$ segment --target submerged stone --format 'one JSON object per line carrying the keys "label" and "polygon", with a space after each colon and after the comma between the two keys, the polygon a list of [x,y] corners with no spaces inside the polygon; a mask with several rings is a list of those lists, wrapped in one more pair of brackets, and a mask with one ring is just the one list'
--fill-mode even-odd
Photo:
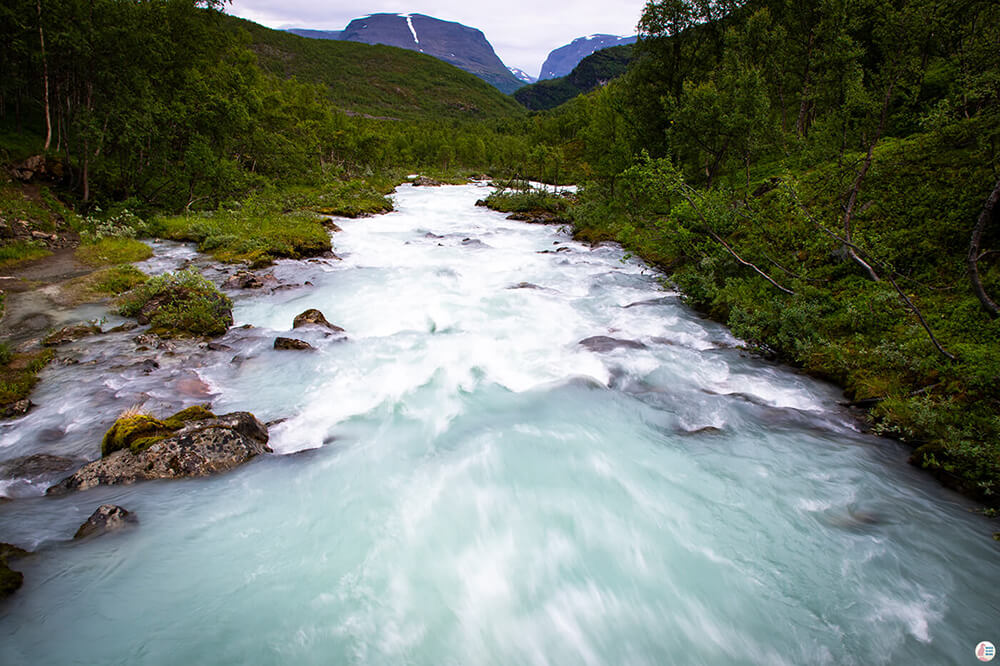
{"label": "submerged stone", "polygon": [[645,349],[646,345],[638,341],[619,339],[606,336],[593,336],[580,341],[578,344],[594,352],[609,352],[618,348],[633,349]]}
{"label": "submerged stone", "polygon": [[4,543],[0,543],[0,600],[12,594],[23,585],[23,574],[10,568],[7,561],[23,557],[31,553],[12,545]]}
{"label": "submerged stone", "polygon": [[275,339],[274,346],[275,350],[295,351],[297,350],[306,351],[315,349],[312,345],[305,341],[297,339],[284,337],[279,337]]}

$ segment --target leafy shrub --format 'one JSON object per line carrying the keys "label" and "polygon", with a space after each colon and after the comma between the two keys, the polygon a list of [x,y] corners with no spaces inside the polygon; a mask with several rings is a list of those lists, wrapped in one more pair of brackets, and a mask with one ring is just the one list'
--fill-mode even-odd
{"label": "leafy shrub", "polygon": [[174,337],[187,335],[213,337],[223,335],[233,323],[231,300],[219,291],[215,285],[195,271],[191,269],[174,273],[169,273],[155,277],[120,298],[118,312],[124,316],[136,317],[141,324],[150,324],[152,332],[167,337]]}

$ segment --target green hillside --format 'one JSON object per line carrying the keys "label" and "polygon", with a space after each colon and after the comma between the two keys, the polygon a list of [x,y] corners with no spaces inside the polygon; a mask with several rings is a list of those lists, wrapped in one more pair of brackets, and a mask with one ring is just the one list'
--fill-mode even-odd
{"label": "green hillside", "polygon": [[583,59],[568,76],[545,80],[522,88],[514,93],[515,99],[530,110],[545,110],[554,108],[581,94],[588,92],[620,76],[626,72],[633,53],[633,44],[627,44],[598,51]]}
{"label": "green hillside", "polygon": [[272,30],[243,19],[225,17],[227,26],[234,30],[242,29],[249,33],[251,49],[257,54],[259,63],[264,70],[284,78],[295,77],[301,81],[325,84],[335,105],[346,112],[395,119],[447,118],[452,119],[485,119],[520,114],[523,110],[515,101],[475,76],[428,55],[388,46],[341,41],[309,39],[282,31]]}

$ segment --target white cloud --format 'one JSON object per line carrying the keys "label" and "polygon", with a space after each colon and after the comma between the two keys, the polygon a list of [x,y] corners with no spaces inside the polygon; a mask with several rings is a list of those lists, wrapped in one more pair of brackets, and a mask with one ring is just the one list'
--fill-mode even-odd
{"label": "white cloud", "polygon": [[580,37],[596,33],[633,35],[645,0],[620,0],[614,3],[603,0],[578,0],[571,2],[540,2],[536,0],[507,0],[503,2],[472,2],[464,0],[375,0],[369,5],[356,2],[301,0],[234,0],[227,12],[274,28],[295,27],[338,30],[344,28],[351,19],[377,12],[404,13],[419,13],[445,20],[458,22],[482,30],[504,63],[537,75],[549,51]]}

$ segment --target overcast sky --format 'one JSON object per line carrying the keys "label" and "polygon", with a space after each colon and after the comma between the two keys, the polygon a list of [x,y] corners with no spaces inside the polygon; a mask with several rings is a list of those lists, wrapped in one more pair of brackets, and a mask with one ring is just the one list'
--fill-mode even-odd
{"label": "overcast sky", "polygon": [[633,35],[645,0],[571,0],[562,2],[549,0],[260,0],[234,0],[227,12],[275,28],[297,27],[336,30],[343,29],[351,19],[374,13],[419,13],[445,20],[458,22],[482,30],[506,65],[520,68],[536,77],[545,58],[550,51],[579,37],[597,33]]}

